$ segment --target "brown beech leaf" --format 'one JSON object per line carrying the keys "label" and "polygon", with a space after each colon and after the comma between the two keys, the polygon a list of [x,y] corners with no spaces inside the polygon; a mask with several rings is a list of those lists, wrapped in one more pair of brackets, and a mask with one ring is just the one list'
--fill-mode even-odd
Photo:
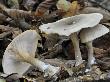
{"label": "brown beech leaf", "polygon": [[5,9],[5,10],[8,14],[10,16],[15,19],[21,18],[25,18],[30,15],[31,15],[31,13],[26,11],[15,9]]}
{"label": "brown beech leaf", "polygon": [[14,19],[25,18],[31,16],[31,12],[27,11],[25,11],[17,9],[10,9],[5,7],[4,5],[0,4],[0,12],[5,15],[9,17]]}
{"label": "brown beech leaf", "polygon": [[46,12],[47,12],[50,7],[55,4],[56,4],[57,0],[46,0],[44,1],[40,4],[39,5],[36,10],[35,15],[37,16],[41,16]]}
{"label": "brown beech leaf", "polygon": [[77,11],[79,8],[78,1],[73,1],[71,4],[70,8],[69,9],[63,17],[67,17],[75,15]]}

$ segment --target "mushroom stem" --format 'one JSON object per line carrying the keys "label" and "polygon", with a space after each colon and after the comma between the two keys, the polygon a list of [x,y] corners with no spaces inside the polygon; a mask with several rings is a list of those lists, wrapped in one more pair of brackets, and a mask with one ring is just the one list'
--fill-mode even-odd
{"label": "mushroom stem", "polygon": [[92,41],[87,42],[86,44],[88,51],[88,67],[92,67],[90,66],[95,63],[95,59],[93,55],[93,50]]}
{"label": "mushroom stem", "polygon": [[32,65],[33,65],[46,74],[43,76],[50,76],[50,77],[59,72],[60,71],[60,67],[55,67],[49,64],[47,64],[43,62],[36,58],[32,57],[30,57],[30,58],[27,62],[31,64]]}
{"label": "mushroom stem", "polygon": [[72,33],[70,37],[73,45],[74,46],[75,56],[76,62],[75,66],[77,66],[81,64],[82,62],[83,64],[83,62],[80,50],[79,45],[79,40],[77,36],[77,31],[76,33]]}
{"label": "mushroom stem", "polygon": [[43,72],[46,70],[44,69],[47,69],[49,65],[47,63],[47,65],[43,62],[36,58],[33,58],[33,59],[30,63],[36,67]]}

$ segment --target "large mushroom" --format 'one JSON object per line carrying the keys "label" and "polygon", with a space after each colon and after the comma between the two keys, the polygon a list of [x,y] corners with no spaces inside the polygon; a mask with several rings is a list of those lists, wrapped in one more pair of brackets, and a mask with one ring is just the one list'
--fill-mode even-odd
{"label": "large mushroom", "polygon": [[88,51],[88,62],[87,66],[90,70],[92,64],[96,63],[95,62],[95,59],[93,55],[94,54],[93,49],[92,42],[93,40],[102,36],[109,32],[109,29],[103,25],[99,24],[98,25],[92,28],[86,28],[81,30],[80,32],[80,36],[81,42],[86,44]]}
{"label": "large mushroom", "polygon": [[47,33],[48,34],[52,33],[56,33],[60,35],[62,35],[69,36],[69,34],[72,41],[74,47],[75,53],[76,64],[75,65],[77,66],[81,64],[82,62],[83,64],[83,61],[81,55],[80,49],[79,46],[79,42],[78,38],[77,33],[83,28],[93,27],[97,25],[103,17],[102,14],[98,13],[94,13],[90,14],[82,14],[78,15],[65,18],[62,19],[52,23],[44,24],[39,27],[41,31],[43,31]]}
{"label": "large mushroom", "polygon": [[35,53],[37,48],[38,42],[39,39],[40,41],[40,35],[34,30],[28,30],[19,35],[15,38],[13,40],[8,46],[5,51],[4,54],[2,63],[4,72],[7,74],[18,73],[20,76],[24,74],[28,69],[31,65],[33,65],[50,77],[59,72],[60,68],[61,67],[56,67],[52,66],[49,64],[47,64],[41,61],[37,58],[35,58]]}

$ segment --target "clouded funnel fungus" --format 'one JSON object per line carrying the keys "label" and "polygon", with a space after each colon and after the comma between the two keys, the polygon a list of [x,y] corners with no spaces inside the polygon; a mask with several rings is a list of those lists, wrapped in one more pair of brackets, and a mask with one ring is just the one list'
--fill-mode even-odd
{"label": "clouded funnel fungus", "polygon": [[43,31],[48,34],[52,33],[56,33],[60,35],[70,36],[71,39],[74,47],[75,52],[76,66],[77,66],[83,62],[81,55],[81,53],[79,47],[79,41],[77,36],[77,32],[78,32],[83,28],[93,27],[97,25],[103,17],[102,14],[98,13],[93,13],[89,14],[82,14],[78,15],[65,18],[62,19],[52,23],[44,24],[39,27],[41,31]]}
{"label": "clouded funnel fungus", "polygon": [[46,64],[38,59],[39,58],[35,58],[35,53],[37,48],[38,42],[38,41],[40,38],[39,34],[34,30],[28,30],[19,35],[15,38],[13,40],[8,46],[5,51],[3,58],[2,65],[3,65],[3,69],[6,74],[17,73],[20,75],[24,75],[22,74],[25,73],[30,66],[31,65],[33,65],[43,72],[46,74],[44,75],[47,75],[51,77],[52,76],[56,73],[58,73],[60,68],[58,67],[51,66],[50,64]]}

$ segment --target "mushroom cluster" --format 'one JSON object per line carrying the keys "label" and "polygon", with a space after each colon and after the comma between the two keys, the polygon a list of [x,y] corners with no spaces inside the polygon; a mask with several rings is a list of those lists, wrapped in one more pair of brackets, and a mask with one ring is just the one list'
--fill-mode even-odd
{"label": "mushroom cluster", "polygon": [[[88,66],[90,70],[91,66],[91,65],[95,63],[95,59],[93,55],[93,50],[92,41],[97,38],[100,37],[109,32],[109,29],[103,25],[99,24],[100,21],[103,17],[103,15],[99,13],[92,13],[90,14],[82,14],[65,18],[62,19],[52,23],[44,24],[39,27],[40,30],[47,33],[48,34],[52,33],[56,33],[61,36],[63,35],[66,36],[70,37],[70,38],[72,42],[74,47],[76,63],[75,66],[77,66],[84,62],[83,61],[80,50],[79,40],[81,40],[81,42],[86,44],[88,51],[88,62],[87,66]],[[38,40],[42,39],[41,38],[39,34],[34,30],[28,30],[15,37],[13,40],[8,46],[5,51],[4,54],[2,63],[3,67],[4,73],[8,74],[17,73],[20,75],[23,75],[29,68],[32,65],[36,67],[40,70],[46,74],[44,76],[54,77],[56,80],[57,76],[57,72],[58,74],[60,71],[60,67],[55,67],[49,64],[47,64],[43,62],[37,58],[35,58],[35,54],[36,50],[39,45]],[[79,34],[79,38],[78,36]]]}
{"label": "mushroom cluster", "polygon": [[8,74],[17,73],[21,76],[22,75],[28,70],[31,65],[33,65],[43,72],[44,72],[46,77],[48,75],[50,77],[54,75],[60,71],[60,67],[55,67],[49,64],[47,64],[41,61],[37,58],[35,58],[35,54],[38,44],[38,40],[42,39],[41,38],[39,34],[34,30],[28,30],[24,32],[19,35],[15,38],[13,40],[8,46],[5,51],[3,57],[2,65],[3,67],[4,73]]}
{"label": "mushroom cluster", "polygon": [[[58,33],[56,34],[62,35],[69,36],[73,44],[75,53],[76,64],[74,65],[76,66],[81,65],[79,64],[83,63],[79,46],[79,39],[80,39],[82,43],[86,43],[86,44],[88,48],[88,65],[86,65],[90,68],[93,63],[94,65],[95,58],[93,57],[93,53],[92,40],[96,39],[96,38],[100,37],[105,34],[109,32],[109,29],[104,26],[100,24],[99,23],[102,18],[103,20],[103,15],[99,13],[91,13],[89,14],[82,14],[69,17],[65,18],[62,19],[52,23],[44,24],[39,27],[41,31],[42,31],[48,34],[53,33]],[[80,34],[80,38],[78,38],[78,34]]]}

